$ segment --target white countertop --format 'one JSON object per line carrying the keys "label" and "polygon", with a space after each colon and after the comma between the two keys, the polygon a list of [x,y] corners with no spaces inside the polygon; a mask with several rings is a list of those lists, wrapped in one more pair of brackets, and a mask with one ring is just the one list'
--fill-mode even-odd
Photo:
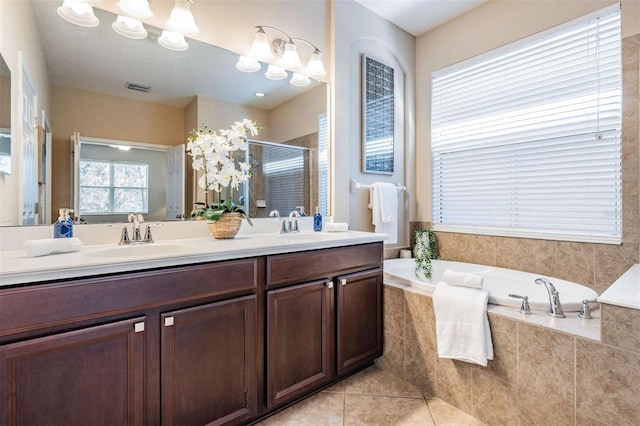
{"label": "white countertop", "polygon": [[[233,240],[216,240],[211,237],[174,239],[149,244],[149,252],[145,253],[144,246],[118,246],[114,244],[105,244],[85,245],[81,251],[33,258],[27,256],[23,250],[12,250],[0,251],[0,286],[23,284],[113,273],[134,271],[162,267],[174,266],[275,254],[353,245],[383,241],[386,235],[355,231],[330,233],[326,232],[317,233],[305,231],[298,234],[286,234],[280,235],[275,233],[238,235]],[[135,247],[133,255],[126,250],[130,247]],[[117,250],[124,248],[122,257]],[[163,251],[163,247],[170,250]]]}
{"label": "white countertop", "polygon": [[604,303],[635,309],[640,309],[640,264],[635,264],[619,278],[604,292],[598,298],[598,302]]}

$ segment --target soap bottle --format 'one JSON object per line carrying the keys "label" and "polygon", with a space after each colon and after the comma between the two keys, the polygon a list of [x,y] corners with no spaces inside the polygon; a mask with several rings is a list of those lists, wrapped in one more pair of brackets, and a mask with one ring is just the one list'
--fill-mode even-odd
{"label": "soap bottle", "polygon": [[73,220],[70,215],[74,211],[66,208],[62,208],[58,210],[60,215],[58,221],[54,223],[54,238],[69,238],[73,237]]}
{"label": "soap bottle", "polygon": [[322,231],[323,221],[322,215],[320,214],[319,209],[317,206],[316,209],[315,213],[313,217],[314,231],[318,232]]}

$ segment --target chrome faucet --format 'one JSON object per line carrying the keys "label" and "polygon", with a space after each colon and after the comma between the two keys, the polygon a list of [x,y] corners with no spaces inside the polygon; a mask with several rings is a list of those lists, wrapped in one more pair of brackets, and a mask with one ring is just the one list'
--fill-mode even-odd
{"label": "chrome faucet", "polygon": [[301,216],[299,211],[294,209],[289,213],[288,226],[288,232],[291,233],[295,233],[299,232],[298,220]]}
{"label": "chrome faucet", "polygon": [[559,293],[554,286],[548,279],[544,278],[536,278],[535,283],[539,285],[544,285],[548,293],[549,301],[549,308],[546,314],[553,317],[563,318],[565,317],[559,297]]}
{"label": "chrome faucet", "polygon": [[144,217],[140,214],[132,213],[128,213],[128,222],[133,223],[132,238],[129,235],[128,230],[126,225],[119,224],[117,225],[110,225],[110,227],[115,227],[122,228],[121,238],[118,244],[123,245],[143,243],[152,243],[154,242],[151,231],[151,227],[156,226],[161,226],[161,223],[150,223],[146,225],[145,233],[143,238],[140,228],[141,223],[144,222]]}

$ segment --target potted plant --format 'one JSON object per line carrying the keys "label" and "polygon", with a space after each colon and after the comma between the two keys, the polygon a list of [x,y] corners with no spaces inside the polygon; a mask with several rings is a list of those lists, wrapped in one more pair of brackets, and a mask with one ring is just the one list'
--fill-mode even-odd
{"label": "potted plant", "polygon": [[[203,217],[207,222],[212,233],[215,238],[234,238],[240,227],[243,217],[251,224],[244,207],[235,203],[233,199],[234,191],[239,189],[240,184],[247,182],[253,172],[250,165],[244,161],[244,155],[237,155],[247,151],[247,137],[258,135],[259,124],[248,119],[243,119],[232,124],[230,129],[223,129],[216,132],[208,129],[206,125],[202,124],[199,129],[192,130],[187,141],[187,153],[193,158],[192,165],[193,169],[202,173],[198,180],[198,186],[205,190],[205,202],[197,207],[190,215],[195,218]],[[211,203],[207,202],[209,189],[213,192],[213,199]]]}

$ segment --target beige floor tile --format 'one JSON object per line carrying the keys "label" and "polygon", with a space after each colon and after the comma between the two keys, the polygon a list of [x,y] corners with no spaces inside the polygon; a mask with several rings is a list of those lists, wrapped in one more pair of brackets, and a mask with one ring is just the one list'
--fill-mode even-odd
{"label": "beige floor tile", "polygon": [[484,423],[468,414],[445,402],[439,399],[427,399],[427,403],[435,424],[437,426],[486,426]]}
{"label": "beige floor tile", "polygon": [[434,425],[429,409],[424,399],[401,398],[393,397],[365,395],[345,394],[345,411],[344,426],[351,426],[361,425],[366,426],[414,426],[423,426]]}
{"label": "beige floor tile", "polygon": [[329,392],[320,392],[273,416],[259,423],[260,426],[342,426],[344,414],[344,395],[339,393]]}
{"label": "beige floor tile", "polygon": [[344,394],[345,390],[345,381],[343,380],[331,386],[324,390],[324,392],[328,392],[339,393]]}
{"label": "beige floor tile", "polygon": [[373,366],[346,379],[345,393],[350,394],[375,395],[421,399],[423,398],[421,390],[389,371],[381,369],[377,366]]}

